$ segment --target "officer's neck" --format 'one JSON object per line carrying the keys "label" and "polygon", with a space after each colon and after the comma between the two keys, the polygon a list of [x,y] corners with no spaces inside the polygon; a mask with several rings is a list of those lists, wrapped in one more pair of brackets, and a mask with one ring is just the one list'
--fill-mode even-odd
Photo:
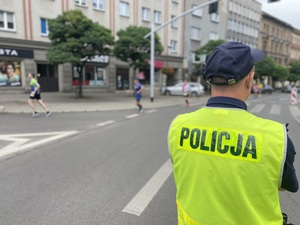
{"label": "officer's neck", "polygon": [[239,87],[235,89],[236,88],[221,87],[214,87],[212,86],[211,92],[211,96],[214,97],[221,97],[219,96],[226,97],[235,98],[240,100],[244,102],[246,101],[250,94],[250,90],[245,89],[247,88]]}

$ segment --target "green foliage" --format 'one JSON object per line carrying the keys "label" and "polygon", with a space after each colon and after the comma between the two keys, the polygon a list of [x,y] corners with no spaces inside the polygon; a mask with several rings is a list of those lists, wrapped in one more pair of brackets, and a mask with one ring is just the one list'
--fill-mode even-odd
{"label": "green foliage", "polygon": [[290,72],[296,74],[298,74],[300,77],[300,61],[294,61],[290,63]]}
{"label": "green foliage", "polygon": [[[200,57],[200,55],[206,55],[206,58],[213,52],[216,47],[224,43],[225,43],[225,41],[220,39],[221,40],[211,40],[207,42],[207,44],[196,50],[195,53],[196,57]],[[202,75],[203,65],[201,64],[194,64],[193,71],[193,75],[200,76]]]}
{"label": "green foliage", "polygon": [[203,54],[205,54],[207,58],[210,55],[216,47],[224,43],[225,43],[225,41],[220,39],[221,40],[212,40],[208,41],[208,43],[195,51],[195,53],[198,57],[199,56]]}
{"label": "green foliage", "polygon": [[111,52],[109,47],[114,44],[114,40],[110,30],[90,20],[79,10],[73,10],[65,12],[54,19],[48,20],[49,32],[49,37],[52,44],[47,53],[48,60],[53,63],[59,64],[68,62],[78,66],[83,66],[86,61],[83,61],[84,58],[89,59],[96,55],[107,55]]}
{"label": "green foliage", "polygon": [[275,72],[276,65],[274,59],[268,56],[265,56],[262,61],[255,64],[255,77],[257,78],[261,78],[263,76],[273,76],[274,70]]}
{"label": "green foliage", "polygon": [[[128,62],[130,66],[135,69],[142,68],[146,66],[145,60],[150,58],[150,35],[147,39],[143,37],[151,31],[150,28],[133,26],[132,25],[123,30],[123,29],[118,31],[117,34],[119,38],[116,42],[114,49],[114,55],[119,59],[125,62]],[[162,44],[161,44],[159,36],[155,32],[155,50],[156,54],[160,54],[163,50]]]}
{"label": "green foliage", "polygon": [[295,81],[300,80],[300,61],[294,61],[290,63],[290,68],[289,66],[290,71],[290,75],[288,79],[291,81]]}
{"label": "green foliage", "polygon": [[281,81],[286,80],[289,76],[290,72],[289,69],[283,66],[279,65],[277,65],[274,70],[274,72],[272,78],[275,81]]}

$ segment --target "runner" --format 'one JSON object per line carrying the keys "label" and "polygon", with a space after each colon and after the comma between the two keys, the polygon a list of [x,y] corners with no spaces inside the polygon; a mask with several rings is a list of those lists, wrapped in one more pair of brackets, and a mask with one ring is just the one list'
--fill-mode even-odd
{"label": "runner", "polygon": [[41,90],[40,86],[35,78],[35,74],[34,73],[30,73],[29,72],[28,77],[30,80],[30,89],[31,93],[29,99],[28,98],[28,103],[32,109],[33,110],[32,117],[33,118],[39,116],[39,114],[36,110],[33,102],[34,100],[35,99],[36,99],[38,103],[42,106],[46,113],[46,118],[50,116],[51,114],[51,113],[48,109],[44,103],[41,98]]}
{"label": "runner", "polygon": [[189,107],[190,106],[188,98],[189,98],[189,93],[190,95],[191,88],[188,82],[186,81],[188,80],[184,80],[183,87],[182,85],[183,96],[185,100],[186,104],[186,107]]}
{"label": "runner", "polygon": [[136,77],[134,80],[134,91],[135,101],[136,99],[135,104],[139,107],[139,111],[141,114],[144,110],[141,104],[140,103],[142,96],[142,92],[144,88],[142,84],[140,84],[138,79]]}

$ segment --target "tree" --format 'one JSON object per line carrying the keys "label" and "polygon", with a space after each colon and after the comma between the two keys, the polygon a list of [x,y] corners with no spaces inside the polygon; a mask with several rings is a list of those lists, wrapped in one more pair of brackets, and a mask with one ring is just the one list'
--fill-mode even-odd
{"label": "tree", "polygon": [[49,61],[55,64],[70,63],[77,68],[77,71],[79,75],[79,85],[78,96],[82,98],[82,89],[81,85],[82,81],[82,69],[88,60],[98,55],[109,55],[110,51],[110,46],[114,44],[114,40],[110,30],[90,20],[79,10],[72,10],[65,12],[54,19],[50,19],[48,22],[49,30],[49,37],[51,41],[51,46],[48,50],[47,57]]}
{"label": "tree", "polygon": [[255,64],[255,77],[257,78],[261,78],[263,76],[273,76],[274,70],[275,72],[276,65],[274,59],[268,56],[265,56],[262,61],[259,62]]}
{"label": "tree", "polygon": [[[218,40],[212,40],[208,41],[206,45],[203,46],[195,51],[195,57],[200,58],[202,58],[199,56],[203,55],[205,56],[204,60],[206,60],[211,53],[213,52],[216,47],[224,43],[225,43],[225,41],[220,39]],[[203,64],[199,63],[193,65],[193,74],[197,76],[199,76],[203,75]]]}
{"label": "tree", "polygon": [[224,43],[225,43],[225,41],[220,39],[221,40],[212,40],[208,41],[206,45],[203,46],[195,51],[196,56],[200,57],[198,56],[202,55],[206,55],[206,58],[213,52],[216,47]]}
{"label": "tree", "polygon": [[295,81],[300,80],[300,61],[294,61],[290,63],[290,69],[289,67],[290,73],[289,80],[291,81]]}
{"label": "tree", "polygon": [[290,72],[289,69],[283,66],[279,65],[277,65],[274,70],[273,76],[272,77],[273,81],[281,81],[286,80],[289,76]]}
{"label": "tree", "polygon": [[[124,30],[123,28],[117,32],[119,39],[117,40],[113,51],[115,56],[122,61],[130,63],[128,65],[135,70],[149,65],[146,60],[150,58],[150,37],[144,39],[144,36],[150,32],[150,29],[145,27],[139,27],[131,25]],[[155,53],[160,55],[163,50],[162,44],[161,44],[159,36],[155,32]]]}

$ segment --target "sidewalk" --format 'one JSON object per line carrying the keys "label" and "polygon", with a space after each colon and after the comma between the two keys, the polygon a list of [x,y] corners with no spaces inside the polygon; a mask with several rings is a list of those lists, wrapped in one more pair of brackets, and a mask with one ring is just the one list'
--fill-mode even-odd
{"label": "sidewalk", "polygon": [[[134,103],[135,99],[126,92],[112,93],[103,93],[99,92],[95,93],[89,92],[83,92],[83,98],[78,98],[75,93],[45,92],[41,96],[48,109],[53,112],[86,112],[101,111],[124,110],[133,110],[138,108]],[[0,113],[31,113],[31,110],[27,102],[29,94],[22,93],[22,94],[15,93],[13,94],[0,94],[0,107],[4,106],[4,109],[0,108]],[[157,90],[154,94],[154,101],[150,102],[150,90],[146,89],[143,93],[143,97],[141,103],[145,109],[151,109],[174,106],[183,106],[186,105],[182,96],[167,96],[161,95]],[[200,97],[192,97],[189,99],[191,105],[195,104],[204,103],[208,99],[209,95],[205,95]],[[43,111],[42,107],[35,102],[37,110],[41,113]]]}

